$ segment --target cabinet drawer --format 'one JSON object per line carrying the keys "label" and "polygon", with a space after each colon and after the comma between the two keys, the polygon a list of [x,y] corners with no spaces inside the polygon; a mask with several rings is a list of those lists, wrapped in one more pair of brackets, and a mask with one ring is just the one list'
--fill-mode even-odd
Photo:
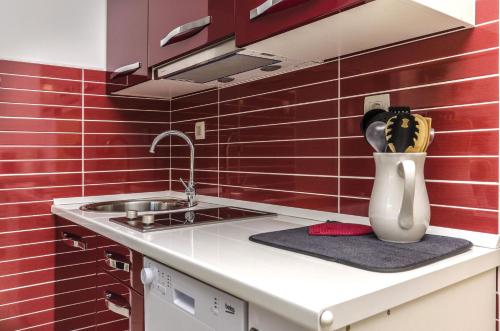
{"label": "cabinet drawer", "polygon": [[121,330],[140,331],[144,330],[144,301],[143,296],[126,286],[116,279],[105,272],[100,271],[98,274],[96,321],[96,330],[108,331],[115,330]]}
{"label": "cabinet drawer", "polygon": [[98,236],[97,242],[98,240],[97,258],[99,269],[104,270],[141,294],[143,293],[143,285],[140,279],[140,275],[143,263],[143,259],[142,254],[102,236]]}
{"label": "cabinet drawer", "polygon": [[191,51],[202,48],[227,37],[234,33],[234,0],[185,0],[181,1],[169,0],[149,0],[149,32],[148,53],[149,65],[152,66],[174,58]]}
{"label": "cabinet drawer", "polygon": [[[235,5],[236,25],[236,42],[237,46],[241,47],[293,29],[317,20],[334,14],[342,10],[370,1],[362,0],[237,0]],[[325,39],[329,37],[325,34]]]}

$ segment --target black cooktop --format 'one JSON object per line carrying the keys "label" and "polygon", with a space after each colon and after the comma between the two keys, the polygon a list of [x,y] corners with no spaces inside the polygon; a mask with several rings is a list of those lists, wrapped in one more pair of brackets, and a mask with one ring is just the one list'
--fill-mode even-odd
{"label": "black cooktop", "polygon": [[149,214],[150,217],[154,217],[154,223],[147,225],[143,223],[143,214],[134,219],[130,219],[126,217],[111,218],[110,221],[123,225],[141,232],[146,232],[164,230],[183,227],[210,224],[228,221],[239,220],[257,217],[274,215],[276,214],[252,210],[230,207],[218,207],[214,208],[191,210],[179,212],[174,212],[153,214]]}

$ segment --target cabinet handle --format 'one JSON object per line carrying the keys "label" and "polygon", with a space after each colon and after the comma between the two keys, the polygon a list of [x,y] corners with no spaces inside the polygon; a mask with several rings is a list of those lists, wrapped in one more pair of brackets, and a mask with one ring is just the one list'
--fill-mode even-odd
{"label": "cabinet handle", "polygon": [[81,237],[75,235],[68,232],[61,232],[63,243],[70,247],[79,248],[77,249],[86,250],[87,248],[87,242],[83,241]]}
{"label": "cabinet handle", "polygon": [[104,296],[106,307],[109,310],[115,313],[128,318],[130,317],[130,307],[126,299],[119,295],[110,291],[106,291]]}
{"label": "cabinet handle", "polygon": [[289,8],[309,0],[266,0],[265,2],[250,11],[250,20],[255,19],[264,14]]}
{"label": "cabinet handle", "polygon": [[123,271],[130,272],[130,263],[126,261],[124,257],[120,255],[106,250],[104,253],[105,259],[105,264],[110,267],[117,270],[121,270]]}
{"label": "cabinet handle", "polygon": [[138,62],[123,66],[117,69],[111,73],[110,78],[110,79],[114,79],[118,77],[125,76],[133,73],[139,69],[140,69],[142,65],[141,62]]}
{"label": "cabinet handle", "polygon": [[177,27],[170,31],[160,42],[160,47],[164,47],[164,46],[178,42],[188,38],[194,35],[199,32],[211,23],[211,16],[207,16],[202,18],[185,24]]}

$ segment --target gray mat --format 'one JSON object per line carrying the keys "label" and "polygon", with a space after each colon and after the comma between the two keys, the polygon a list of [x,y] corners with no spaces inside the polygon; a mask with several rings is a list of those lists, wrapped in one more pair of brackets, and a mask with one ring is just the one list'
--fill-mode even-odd
{"label": "gray mat", "polygon": [[391,243],[378,240],[374,234],[359,236],[309,236],[307,227],[257,234],[250,237],[251,241],[331,261],[366,270],[387,273],[411,270],[461,253],[470,249],[472,243],[463,239],[433,235],[425,235],[422,241],[416,243],[404,244]]}

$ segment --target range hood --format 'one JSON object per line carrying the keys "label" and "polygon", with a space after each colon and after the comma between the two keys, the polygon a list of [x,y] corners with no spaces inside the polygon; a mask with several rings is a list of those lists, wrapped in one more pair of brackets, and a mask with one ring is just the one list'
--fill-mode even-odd
{"label": "range hood", "polygon": [[154,67],[152,72],[153,80],[120,91],[115,94],[151,97],[164,97],[169,98],[217,87],[236,85],[245,82],[300,69],[317,64],[315,61],[293,60],[277,55],[254,51],[247,48],[237,48],[233,37],[211,47],[189,55],[175,61]]}
{"label": "range hood", "polygon": [[316,65],[333,58],[444,31],[474,26],[475,20],[475,0],[374,0],[367,3],[241,48],[237,47],[233,38],[168,63],[152,68],[152,80],[127,88],[116,93],[122,95],[170,98],[213,88],[230,86]]}

